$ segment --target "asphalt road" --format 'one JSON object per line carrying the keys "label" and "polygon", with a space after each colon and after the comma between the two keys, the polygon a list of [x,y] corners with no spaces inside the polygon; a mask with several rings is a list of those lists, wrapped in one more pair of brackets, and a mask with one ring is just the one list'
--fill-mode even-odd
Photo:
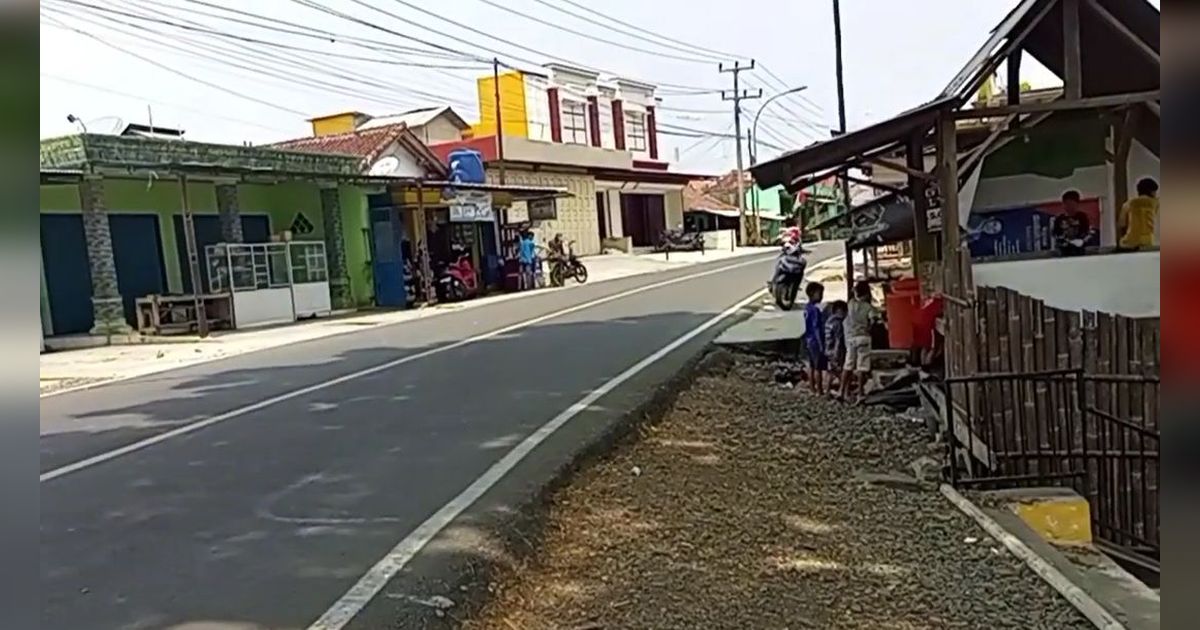
{"label": "asphalt road", "polygon": [[[48,398],[42,401],[41,572],[43,629],[162,629],[209,623],[222,630],[307,628],[399,542],[471,484],[529,434],[609,380],[765,285],[770,258],[732,260],[551,292],[233,358]],[[597,428],[622,416],[642,393],[653,390],[721,328],[716,325],[595,401],[526,458],[478,502],[494,507],[514,499],[504,493],[529,492]],[[401,576],[358,616],[353,627],[392,627],[405,600],[403,580],[438,571],[437,549],[422,549]],[[169,438],[105,460],[106,454],[157,435]],[[536,319],[543,319],[470,344],[461,340]],[[838,253],[831,244],[814,251],[813,262]],[[193,433],[168,433],[197,423],[209,423]],[[673,280],[679,281],[627,295],[622,294]]]}

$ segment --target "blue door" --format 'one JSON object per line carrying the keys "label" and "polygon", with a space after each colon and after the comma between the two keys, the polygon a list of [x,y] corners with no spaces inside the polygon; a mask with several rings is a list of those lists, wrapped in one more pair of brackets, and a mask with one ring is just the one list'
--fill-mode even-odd
{"label": "blue door", "polygon": [[51,314],[51,325],[55,335],[86,333],[92,328],[94,321],[91,299],[92,288],[82,218],[80,214],[40,214],[40,230],[43,265]]}
{"label": "blue door", "polygon": [[403,253],[401,245],[402,224],[398,212],[391,208],[371,208],[370,213],[371,222],[373,271],[376,304],[380,306],[404,308],[408,304],[405,283]]}
{"label": "blue door", "polygon": [[109,214],[109,221],[115,267],[127,322],[132,326],[136,326],[135,299],[154,293],[162,294],[166,291],[166,277],[161,250],[161,235],[158,216],[146,214]]}
{"label": "blue door", "polygon": [[[222,241],[219,215],[193,215],[193,221],[196,237],[201,278],[206,276],[207,265],[205,247]],[[270,241],[270,230],[269,217],[265,215],[242,214],[241,218],[244,243],[261,243]],[[186,246],[186,240],[182,215],[174,215],[173,222],[176,238],[177,253],[181,269],[183,292],[191,294],[193,286]]]}

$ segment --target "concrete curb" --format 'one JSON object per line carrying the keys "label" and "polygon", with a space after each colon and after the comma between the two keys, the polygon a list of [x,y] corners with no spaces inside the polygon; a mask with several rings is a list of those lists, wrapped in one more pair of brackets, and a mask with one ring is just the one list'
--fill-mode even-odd
{"label": "concrete curb", "polygon": [[1040,557],[1019,539],[1008,532],[995,521],[948,484],[941,484],[940,489],[942,494],[961,511],[976,521],[986,532],[1003,545],[1014,555],[1023,561],[1041,578],[1048,583],[1100,630],[1126,630],[1125,626],[1089,595],[1070,581],[1057,569]]}

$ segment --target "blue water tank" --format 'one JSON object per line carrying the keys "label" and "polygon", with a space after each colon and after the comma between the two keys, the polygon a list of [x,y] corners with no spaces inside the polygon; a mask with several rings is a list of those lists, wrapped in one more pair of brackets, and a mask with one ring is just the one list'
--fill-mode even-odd
{"label": "blue water tank", "polygon": [[486,183],[486,178],[483,159],[480,152],[472,149],[457,149],[450,152],[448,156],[448,164],[450,171],[450,181],[458,183]]}

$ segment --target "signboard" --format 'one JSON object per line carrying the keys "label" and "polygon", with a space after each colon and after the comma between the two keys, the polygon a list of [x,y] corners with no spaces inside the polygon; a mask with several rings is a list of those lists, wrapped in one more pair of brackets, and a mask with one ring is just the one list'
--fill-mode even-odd
{"label": "signboard", "polygon": [[489,222],[494,221],[494,215],[491,194],[483,191],[455,191],[448,204],[450,222]]}
{"label": "signboard", "polygon": [[512,205],[506,210],[506,223],[509,225],[516,225],[529,222],[529,212],[527,203],[524,201],[514,201]]}
{"label": "signboard", "polygon": [[[1050,250],[1055,248],[1053,230],[1058,216],[1064,212],[1062,202],[1045,202],[1003,209],[982,211],[971,215],[966,236],[972,256],[980,258]],[[1100,202],[1099,198],[1083,199],[1077,206],[1086,217],[1092,231],[1085,242],[1085,246],[1099,246]]]}
{"label": "signboard", "polygon": [[553,220],[557,218],[556,198],[547,198],[529,201],[527,205],[528,209],[528,217],[530,221]]}
{"label": "signboard", "polygon": [[937,182],[929,181],[924,188],[927,206],[927,226],[930,233],[942,230],[942,201],[940,192],[940,188]]}

